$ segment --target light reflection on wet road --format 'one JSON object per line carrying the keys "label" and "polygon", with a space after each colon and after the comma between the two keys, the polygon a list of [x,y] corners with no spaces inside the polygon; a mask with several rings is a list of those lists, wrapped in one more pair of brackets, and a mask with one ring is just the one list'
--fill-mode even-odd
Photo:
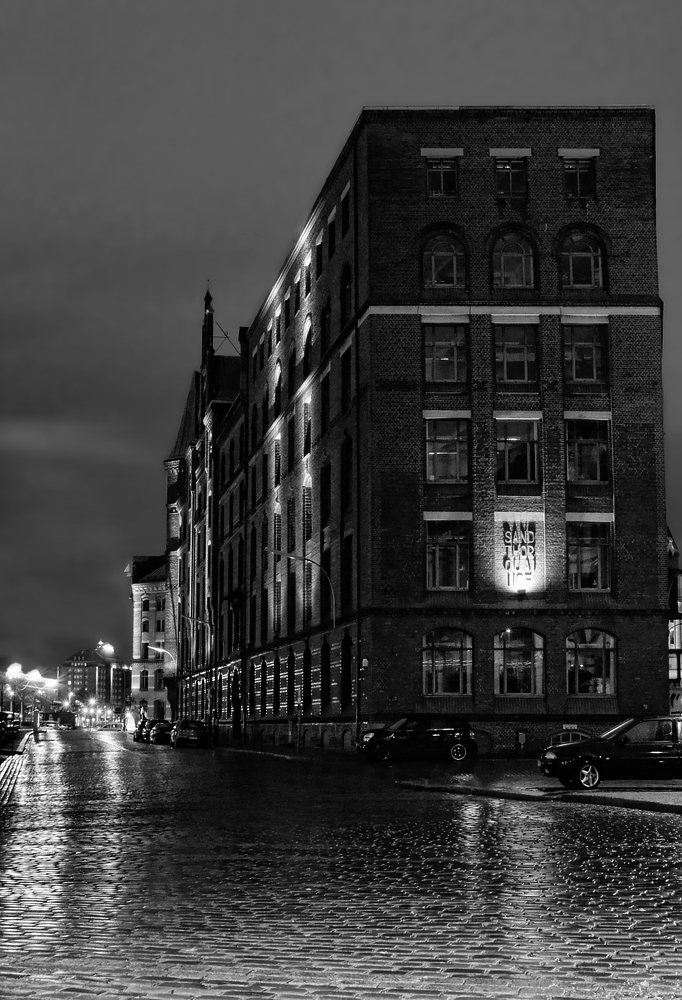
{"label": "light reflection on wet road", "polygon": [[506,801],[415,792],[395,786],[398,778],[430,773],[441,765],[419,764],[398,769],[370,767],[353,755],[294,760],[227,751],[179,751],[137,744],[121,733],[51,732],[27,757],[15,793],[2,815],[0,851],[3,903],[0,918],[1,1000],[53,997],[66,988],[68,997],[205,997],[444,998],[682,998],[679,980],[682,817],[592,806]]}

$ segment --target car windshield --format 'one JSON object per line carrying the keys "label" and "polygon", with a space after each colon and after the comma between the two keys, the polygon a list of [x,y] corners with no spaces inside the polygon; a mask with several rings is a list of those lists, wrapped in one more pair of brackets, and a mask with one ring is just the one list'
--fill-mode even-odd
{"label": "car windshield", "polygon": [[635,720],[632,718],[628,718],[628,719],[609,729],[601,734],[600,738],[605,739],[613,739],[632,725]]}
{"label": "car windshield", "polygon": [[401,728],[408,722],[408,718],[402,718],[393,723],[386,728],[389,730],[393,731],[397,730]]}

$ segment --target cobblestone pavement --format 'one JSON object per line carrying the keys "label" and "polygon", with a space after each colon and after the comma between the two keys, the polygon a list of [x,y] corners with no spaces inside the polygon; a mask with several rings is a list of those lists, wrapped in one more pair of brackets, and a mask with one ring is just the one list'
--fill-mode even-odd
{"label": "cobblestone pavement", "polygon": [[[537,797],[543,787],[532,761],[372,767],[353,754],[291,757],[228,750],[185,751],[135,744],[123,733],[50,731],[12,760],[17,784],[0,811],[0,999],[209,1000],[220,998],[295,1000],[455,1000],[593,1000],[682,998],[678,909],[682,871],[682,817]],[[523,801],[422,790],[423,781],[452,789],[517,783],[537,796]]]}

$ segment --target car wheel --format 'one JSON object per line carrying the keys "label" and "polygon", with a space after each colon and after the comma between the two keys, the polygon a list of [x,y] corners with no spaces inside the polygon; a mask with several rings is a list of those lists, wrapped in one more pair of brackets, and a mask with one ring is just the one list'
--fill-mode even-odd
{"label": "car wheel", "polygon": [[451,759],[457,761],[462,761],[467,757],[468,753],[467,747],[461,743],[453,743],[448,747],[448,752]]}
{"label": "car wheel", "polygon": [[376,744],[373,751],[374,759],[378,761],[384,761],[388,759],[390,755],[390,749],[383,741]]}
{"label": "car wheel", "polygon": [[578,771],[577,782],[579,787],[590,790],[596,788],[599,784],[601,780],[601,775],[598,767],[592,760],[587,760],[582,763]]}

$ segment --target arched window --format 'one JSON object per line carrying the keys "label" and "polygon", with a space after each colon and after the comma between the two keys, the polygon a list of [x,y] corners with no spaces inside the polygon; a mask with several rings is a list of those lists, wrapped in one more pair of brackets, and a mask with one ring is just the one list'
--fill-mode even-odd
{"label": "arched window", "polygon": [[331,700],[331,649],[328,641],[325,638],[320,651],[320,693],[321,709],[323,712],[329,708]]}
{"label": "arched window", "polygon": [[145,667],[140,671],[139,686],[140,691],[148,691],[149,676],[149,672]]}
{"label": "arched window", "polygon": [[141,610],[144,612],[148,612],[150,607],[149,600],[145,598],[142,602],[142,606]]}
{"label": "arched window", "polygon": [[446,287],[463,288],[465,284],[465,255],[463,245],[457,240],[448,236],[440,236],[428,241],[423,253],[423,287]]}
{"label": "arched window", "polygon": [[278,361],[275,371],[274,398],[273,415],[276,419],[281,414],[282,404],[282,373],[280,365]]}
{"label": "arched window", "polygon": [[581,233],[573,233],[564,240],[560,252],[561,283],[563,287],[590,288],[601,288],[603,284],[603,265],[602,260],[603,254],[601,246],[595,237]]}
{"label": "arched window", "polygon": [[439,628],[423,635],[422,645],[423,693],[427,695],[471,695],[472,661],[472,637],[466,632],[456,629]]}
{"label": "arched window", "polygon": [[292,399],[296,389],[296,354],[295,345],[292,341],[288,362],[288,398]]}
{"label": "arched window", "polygon": [[534,288],[534,258],[532,246],[526,239],[515,234],[507,234],[496,241],[493,248],[493,287],[498,288]]}
{"label": "arched window", "polygon": [[544,692],[544,637],[526,628],[512,628],[495,635],[494,649],[495,667],[495,694],[502,695],[542,696]]}
{"label": "arched window", "polygon": [[146,619],[144,619],[141,626],[141,631],[146,634],[149,630],[149,621]]}
{"label": "arched window", "polygon": [[312,324],[309,317],[306,323],[303,357],[303,378],[306,379],[310,373],[312,365]]}
{"label": "arched window", "polygon": [[163,681],[164,673],[162,668],[160,668],[155,670],[154,675],[154,690],[163,690],[164,686]]}
{"label": "arched window", "polygon": [[345,264],[342,271],[340,290],[340,318],[342,329],[350,319],[352,314],[352,281],[351,270],[349,264]]}
{"label": "arched window", "polygon": [[587,628],[575,631],[566,637],[566,662],[567,694],[572,695],[614,695],[615,689],[616,642],[614,636],[601,630]]}

